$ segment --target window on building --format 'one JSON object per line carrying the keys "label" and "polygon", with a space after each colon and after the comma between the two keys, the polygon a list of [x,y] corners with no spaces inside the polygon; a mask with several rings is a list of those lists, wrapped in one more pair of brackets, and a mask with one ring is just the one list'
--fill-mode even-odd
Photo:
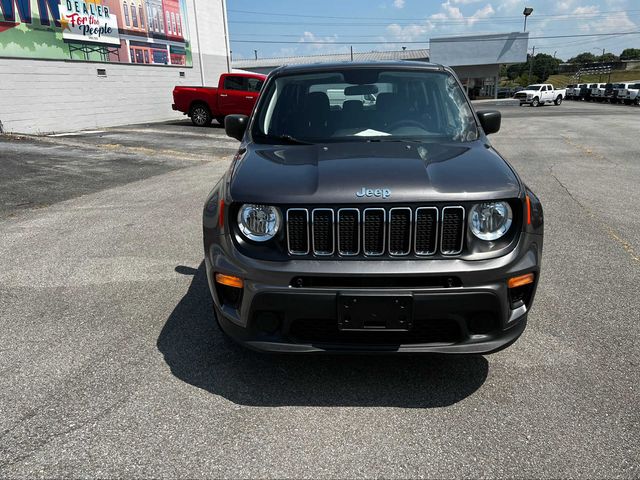
{"label": "window on building", "polygon": [[149,58],[149,54],[148,50],[144,50],[144,60],[146,64],[150,63]]}
{"label": "window on building", "polygon": [[131,7],[131,15],[132,19],[133,27],[137,28],[139,27],[138,22],[137,14],[135,5],[132,2]]}
{"label": "window on building", "polygon": [[181,19],[180,15],[178,12],[176,15],[177,29],[178,35],[182,36]]}
{"label": "window on building", "polygon": [[145,28],[145,23],[143,9],[141,5],[139,5],[138,11],[139,9],[140,22],[140,26],[141,28]]}
{"label": "window on building", "polygon": [[136,63],[144,64],[144,58],[143,51],[140,49],[135,49],[136,59]]}
{"label": "window on building", "polygon": [[158,32],[159,30],[159,18],[158,11],[155,6],[154,8],[153,6],[153,27],[154,31]]}
{"label": "window on building", "polygon": [[126,26],[130,26],[131,25],[130,21],[128,5],[127,2],[123,2],[123,8],[125,23]]}
{"label": "window on building", "polygon": [[130,59],[131,63],[135,63],[135,57],[133,48],[130,48],[130,52],[129,50],[130,55]]}
{"label": "window on building", "polygon": [[172,11],[171,15],[171,19],[173,34],[176,35],[177,35],[177,30],[175,14]]}
{"label": "window on building", "polygon": [[163,33],[165,32],[165,28],[164,24],[165,20],[164,21],[163,15],[161,10],[160,9],[158,13],[159,19],[159,24],[160,32]]}
{"label": "window on building", "polygon": [[169,11],[165,11],[165,18],[167,30],[167,33],[170,34],[172,33],[171,26],[170,15]]}

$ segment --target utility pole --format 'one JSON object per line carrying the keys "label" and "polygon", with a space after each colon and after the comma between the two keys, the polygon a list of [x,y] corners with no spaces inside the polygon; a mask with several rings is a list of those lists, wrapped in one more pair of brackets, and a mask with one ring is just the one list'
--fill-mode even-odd
{"label": "utility pole", "polygon": [[254,49],[254,52],[255,60],[259,59],[258,58],[257,50]]}
{"label": "utility pole", "polygon": [[534,60],[535,52],[535,46],[533,46],[532,49],[532,54],[530,58],[530,63],[528,79],[528,83],[531,84],[532,69]]}
{"label": "utility pole", "polygon": [[350,46],[350,54],[351,60],[352,62],[354,58],[353,57],[353,46]]}

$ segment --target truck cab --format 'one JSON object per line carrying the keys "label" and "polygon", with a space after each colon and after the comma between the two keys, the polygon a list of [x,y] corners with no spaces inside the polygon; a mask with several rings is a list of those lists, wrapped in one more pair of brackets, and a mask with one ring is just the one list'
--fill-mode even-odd
{"label": "truck cab", "polygon": [[208,126],[214,117],[218,123],[223,124],[226,116],[230,114],[237,114],[250,115],[266,77],[260,74],[246,73],[226,73],[219,76],[218,87],[180,86],[175,87],[173,93],[174,102],[172,106],[173,110],[180,111],[189,116],[195,126]]}

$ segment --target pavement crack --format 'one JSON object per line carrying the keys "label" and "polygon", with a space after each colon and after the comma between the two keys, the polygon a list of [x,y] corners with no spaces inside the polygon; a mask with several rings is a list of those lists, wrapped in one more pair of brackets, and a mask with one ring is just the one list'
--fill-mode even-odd
{"label": "pavement crack", "polygon": [[626,240],[610,225],[600,218],[577,198],[573,194],[569,189],[558,177],[554,171],[556,164],[556,162],[549,167],[549,174],[576,204],[606,232],[610,239],[611,239],[620,245],[633,261],[640,263],[640,255],[636,252],[631,244]]}

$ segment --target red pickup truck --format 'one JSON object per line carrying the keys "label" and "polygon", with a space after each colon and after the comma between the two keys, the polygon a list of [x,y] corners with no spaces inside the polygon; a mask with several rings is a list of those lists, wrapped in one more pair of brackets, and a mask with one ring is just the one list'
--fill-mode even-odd
{"label": "red pickup truck", "polygon": [[214,117],[219,124],[224,124],[225,116],[231,114],[241,114],[250,115],[266,76],[259,74],[224,73],[220,77],[218,87],[204,87],[176,86],[173,91],[173,110],[181,111],[190,117],[195,126],[208,126]]}

